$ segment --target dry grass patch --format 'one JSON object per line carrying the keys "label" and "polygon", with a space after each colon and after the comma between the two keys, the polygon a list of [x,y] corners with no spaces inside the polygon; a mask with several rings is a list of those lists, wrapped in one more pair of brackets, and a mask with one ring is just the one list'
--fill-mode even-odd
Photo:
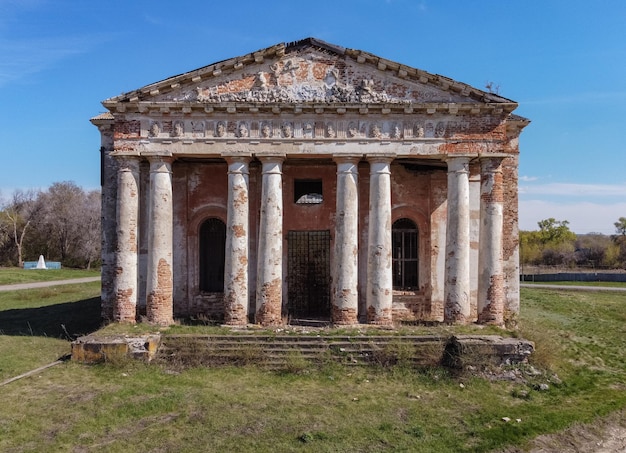
{"label": "dry grass patch", "polygon": [[[532,365],[513,370],[522,378],[504,381],[490,380],[464,374],[452,375],[443,368],[416,368],[410,365],[349,367],[330,363],[311,365],[295,354],[286,369],[272,372],[256,366],[205,368],[175,368],[165,364],[146,364],[129,362],[92,366],[67,363],[4,387],[0,419],[0,451],[153,452],[235,451],[246,452],[352,452],[408,451],[417,452],[484,452],[522,445],[535,437],[598,419],[626,408],[626,353],[622,347],[626,317],[626,295],[601,293],[580,293],[542,289],[522,290],[521,335],[537,342],[539,350]],[[383,356],[385,362],[402,362],[406,352],[390,346]],[[23,342],[31,337],[10,336]],[[562,438],[559,446],[572,439]]]}

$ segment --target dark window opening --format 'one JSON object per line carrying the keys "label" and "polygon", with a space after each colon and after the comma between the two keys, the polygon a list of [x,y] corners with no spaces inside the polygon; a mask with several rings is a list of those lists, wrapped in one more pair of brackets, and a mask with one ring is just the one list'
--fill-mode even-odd
{"label": "dark window opening", "polygon": [[294,180],[294,202],[297,204],[319,204],[323,202],[322,180]]}
{"label": "dark window opening", "polygon": [[212,218],[207,220],[201,225],[199,235],[200,280],[199,283],[200,290],[206,292],[223,292],[224,288],[224,271],[226,228],[225,224],[220,219]]}
{"label": "dark window opening", "polygon": [[418,279],[418,232],[416,224],[412,221],[408,219],[400,219],[393,223],[392,230],[392,253],[393,275],[393,288],[399,290],[414,290],[419,288]]}

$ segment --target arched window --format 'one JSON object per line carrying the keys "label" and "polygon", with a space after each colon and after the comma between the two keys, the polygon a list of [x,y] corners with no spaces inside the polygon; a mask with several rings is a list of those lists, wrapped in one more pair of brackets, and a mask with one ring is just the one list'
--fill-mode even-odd
{"label": "arched window", "polygon": [[394,222],[392,226],[392,248],[393,270],[393,288],[399,290],[413,290],[419,288],[418,279],[418,232],[416,224],[409,219],[403,218]]}
{"label": "arched window", "polygon": [[223,292],[224,288],[224,272],[225,250],[226,228],[225,224],[220,219],[214,218],[210,218],[203,222],[200,228],[199,235],[199,287],[201,291],[208,292]]}

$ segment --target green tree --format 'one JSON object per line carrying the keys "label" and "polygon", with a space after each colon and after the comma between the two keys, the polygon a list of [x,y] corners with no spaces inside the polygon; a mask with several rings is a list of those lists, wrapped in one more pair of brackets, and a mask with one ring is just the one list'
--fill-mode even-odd
{"label": "green tree", "polygon": [[621,217],[614,224],[617,234],[613,238],[620,251],[618,257],[618,261],[621,265],[626,267],[626,217]]}
{"label": "green tree", "polygon": [[539,238],[539,231],[525,231],[523,230],[519,232],[520,250],[520,262],[523,264],[541,264],[541,260],[543,247]]}
{"label": "green tree", "polygon": [[626,236],[626,217],[620,217],[617,222],[613,223],[616,229],[617,236],[618,235],[623,237]]}
{"label": "green tree", "polygon": [[576,234],[569,229],[569,221],[566,220],[560,221],[553,218],[549,218],[538,222],[540,238],[541,242],[546,245],[550,245],[555,246],[567,242],[576,241]]}

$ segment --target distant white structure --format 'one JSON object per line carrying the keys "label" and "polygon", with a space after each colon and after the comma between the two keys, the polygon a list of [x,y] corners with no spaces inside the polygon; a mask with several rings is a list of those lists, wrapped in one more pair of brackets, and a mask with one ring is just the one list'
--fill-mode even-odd
{"label": "distant white structure", "polygon": [[40,255],[37,264],[36,269],[47,269],[44,257],[42,256],[44,255]]}

